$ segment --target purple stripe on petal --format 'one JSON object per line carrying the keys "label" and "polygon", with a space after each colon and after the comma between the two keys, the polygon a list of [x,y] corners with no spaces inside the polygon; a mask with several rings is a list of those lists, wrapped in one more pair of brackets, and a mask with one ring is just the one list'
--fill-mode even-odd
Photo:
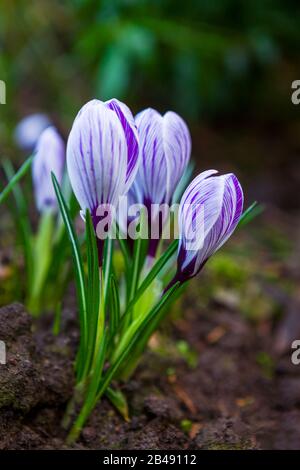
{"label": "purple stripe on petal", "polygon": [[139,154],[138,135],[136,127],[133,116],[129,108],[125,104],[121,102],[116,99],[112,99],[104,104],[110,109],[116,113],[119,119],[125,134],[127,145],[128,152],[126,181],[127,181],[129,187],[130,187],[136,174]]}
{"label": "purple stripe on petal", "polygon": [[67,151],[67,162],[70,181],[74,192],[83,211],[89,209],[94,214],[99,204],[106,203],[116,205],[119,196],[126,192],[127,158],[127,145],[123,129],[119,119],[115,112],[105,106],[102,102],[94,100],[83,107],[76,117],[68,140]]}

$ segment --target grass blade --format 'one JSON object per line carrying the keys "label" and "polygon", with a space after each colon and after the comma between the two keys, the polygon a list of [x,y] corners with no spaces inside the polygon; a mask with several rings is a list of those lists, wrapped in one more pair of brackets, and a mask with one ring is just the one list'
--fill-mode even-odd
{"label": "grass blade", "polygon": [[96,338],[97,323],[100,300],[100,281],[98,259],[98,253],[95,233],[91,216],[89,211],[87,210],[85,215],[86,225],[86,235],[87,257],[88,270],[86,294],[87,296],[87,310],[88,332],[87,356],[85,359],[85,369],[83,375],[88,373],[91,361],[93,355]]}
{"label": "grass blade", "polygon": [[156,305],[149,313],[143,321],[139,325],[135,332],[131,335],[128,335],[128,339],[116,359],[108,370],[100,383],[95,402],[100,398],[106,390],[113,378],[129,355],[132,350],[136,347],[140,340],[143,336],[147,328],[162,308],[165,308],[171,303],[172,299],[176,294],[176,292],[180,285],[179,281],[173,287],[169,289]]}
{"label": "grass blade", "polygon": [[13,175],[8,184],[2,191],[0,194],[0,204],[5,201],[5,200],[9,195],[19,181],[27,172],[32,164],[33,156],[30,156],[22,165],[17,172]]}
{"label": "grass blade", "polygon": [[[17,231],[23,250],[23,252],[28,289],[31,289],[33,281],[32,271],[33,267],[32,236],[32,232],[29,220],[29,212],[25,196],[18,182],[15,181],[14,185],[11,188],[15,202],[15,210],[12,209],[15,222],[17,227]],[[3,165],[4,172],[8,180],[12,181],[15,175],[12,163],[8,160],[6,160]]]}
{"label": "grass blade", "polygon": [[240,218],[238,225],[238,227],[242,227],[250,222],[264,211],[264,206],[256,201],[255,201],[244,211]]}
{"label": "grass blade", "polygon": [[120,301],[118,291],[118,289],[115,278],[113,274],[111,274],[110,281],[111,307],[110,314],[110,318],[109,333],[111,338],[112,338],[117,330],[120,320]]}
{"label": "grass blade", "polygon": [[[112,265],[113,242],[113,241],[112,237],[111,239],[109,236],[105,241],[104,250],[103,266],[104,282],[104,297],[106,304],[109,297],[108,292],[110,288],[110,280]],[[105,305],[106,309],[107,305]]]}
{"label": "grass blade", "polygon": [[167,262],[176,251],[178,247],[178,240],[174,240],[169,246],[163,255],[159,258],[145,278],[137,290],[134,297],[128,306],[128,310],[132,308],[137,301],[160,272]]}
{"label": "grass blade", "polygon": [[129,415],[128,404],[126,398],[123,393],[119,390],[111,389],[113,388],[109,387],[106,390],[105,394],[106,396],[121,415],[124,419],[124,420],[128,422],[129,420]]}
{"label": "grass blade", "polygon": [[87,302],[86,293],[85,278],[82,258],[80,252],[78,239],[71,220],[68,208],[63,196],[58,182],[54,174],[52,172],[52,179],[61,214],[68,234],[72,249],[72,253],[74,265],[75,276],[79,308],[79,316],[81,327],[81,338],[78,358],[79,374],[84,362],[84,354],[86,350],[88,337],[87,322]]}

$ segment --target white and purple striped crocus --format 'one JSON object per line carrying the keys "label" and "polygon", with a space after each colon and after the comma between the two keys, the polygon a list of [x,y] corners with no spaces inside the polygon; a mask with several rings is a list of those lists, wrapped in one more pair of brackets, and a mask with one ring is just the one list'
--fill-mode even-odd
{"label": "white and purple striped crocus", "polygon": [[52,171],[54,173],[59,183],[61,183],[63,178],[65,163],[65,145],[62,138],[54,126],[50,126],[41,133],[36,145],[32,166],[32,173],[35,197],[37,209],[42,213],[49,211],[56,211],[58,206],[52,182],[51,175]]}
{"label": "white and purple striped crocus", "polygon": [[[120,196],[126,194],[136,175],[139,159],[138,136],[133,117],[128,107],[115,99],[105,102],[94,100],[88,102],[79,112],[72,126],[67,145],[67,164],[70,181],[75,195],[83,212],[89,209],[96,230],[99,219],[98,207],[111,206],[117,208]],[[98,239],[99,263],[101,264],[102,257],[103,241]]]}
{"label": "white and purple striped crocus", "polygon": [[[139,136],[141,162],[139,168],[136,178],[130,192],[137,203],[142,203],[147,207],[149,220],[149,227],[158,224],[159,228],[158,232],[160,235],[165,221],[163,213],[159,209],[157,205],[170,204],[174,192],[186,168],[190,158],[191,150],[191,138],[187,125],[179,115],[171,111],[163,115],[159,114],[155,109],[148,108],[138,114],[135,118]],[[149,250],[149,256],[154,258],[159,240],[159,239],[150,239]]]}
{"label": "white and purple striped crocus", "polygon": [[243,192],[240,184],[237,178],[234,174],[229,174],[216,176],[217,170],[208,170],[197,176],[190,184],[184,193],[180,202],[178,220],[179,218],[179,243],[177,263],[177,272],[173,280],[169,285],[168,288],[176,282],[184,282],[198,274],[206,262],[228,239],[234,231],[240,219],[243,209]]}

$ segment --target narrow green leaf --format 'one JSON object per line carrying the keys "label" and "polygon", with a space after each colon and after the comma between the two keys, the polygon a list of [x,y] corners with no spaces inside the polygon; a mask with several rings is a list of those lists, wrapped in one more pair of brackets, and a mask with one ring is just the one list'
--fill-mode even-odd
{"label": "narrow green leaf", "polygon": [[[17,229],[17,234],[20,240],[22,246],[25,265],[27,284],[27,289],[31,288],[33,280],[32,272],[33,266],[32,237],[32,232],[29,219],[29,210],[25,196],[18,182],[16,182],[11,189],[15,200],[15,208],[13,211],[13,215]],[[4,172],[8,180],[12,181],[15,175],[12,163],[8,160],[6,160],[3,165]]]}
{"label": "narrow green leaf", "polygon": [[244,211],[240,218],[238,225],[238,227],[242,227],[250,222],[264,211],[264,206],[256,201],[255,201]]}
{"label": "narrow green leaf", "polygon": [[29,293],[28,307],[33,315],[38,316],[41,310],[41,296],[50,267],[52,256],[52,244],[54,228],[54,215],[50,211],[45,213],[41,216],[37,234],[34,239],[33,252],[33,281]]}
{"label": "narrow green leaf", "polygon": [[117,238],[119,243],[122,254],[124,258],[125,265],[127,272],[129,269],[129,267],[131,263],[131,256],[130,252],[128,248],[127,241],[126,239],[121,238],[120,233],[120,229],[117,225],[116,230]]}
{"label": "narrow green leaf", "polygon": [[116,374],[131,352],[136,346],[142,338],[147,327],[159,312],[162,308],[166,308],[171,302],[176,293],[176,292],[180,285],[179,281],[168,291],[164,295],[156,305],[142,321],[135,321],[136,325],[132,324],[130,328],[131,331],[127,331],[126,335],[127,337],[120,348],[118,348],[119,352],[116,356],[116,358],[108,370],[100,383],[95,402],[102,396]]}
{"label": "narrow green leaf", "polygon": [[[164,318],[168,312],[166,305],[161,307],[160,311],[153,318],[143,330],[143,334],[140,338],[135,347],[131,352],[128,358],[128,362],[125,366],[121,368],[121,376],[122,380],[128,381],[129,377],[134,371],[147,345],[149,340],[152,335],[157,329]],[[183,289],[185,289],[185,284],[181,284],[172,297],[172,302],[176,301],[178,297],[182,294]]]}
{"label": "narrow green leaf", "polygon": [[112,265],[113,242],[113,241],[112,237],[111,239],[109,236],[105,241],[104,250],[103,264],[104,284],[104,298],[106,303],[109,297],[108,293],[110,288],[110,280]]}
{"label": "narrow green leaf", "polygon": [[106,396],[117,410],[118,410],[121,415],[125,420],[125,421],[129,421],[129,415],[128,404],[126,398],[123,393],[119,390],[114,390],[113,388],[109,387],[106,390],[105,394]]}
{"label": "narrow green leaf", "polygon": [[104,334],[99,348],[98,349],[96,358],[93,369],[92,369],[90,374],[91,380],[88,387],[84,403],[78,416],[74,424],[71,429],[69,434],[67,438],[67,443],[69,444],[75,441],[78,437],[87,419],[94,407],[97,401],[96,395],[98,388],[100,380],[101,382],[102,373],[105,361],[107,344],[107,336],[108,335]]}
{"label": "narrow green leaf", "polygon": [[61,316],[62,306],[61,302],[58,302],[55,308],[54,316],[54,320],[52,330],[54,336],[56,336],[59,334],[61,326]]}
{"label": "narrow green leaf", "polygon": [[63,196],[58,182],[54,174],[52,172],[52,179],[61,214],[64,221],[71,245],[74,267],[77,292],[79,307],[79,313],[81,337],[78,359],[79,369],[79,375],[84,363],[84,357],[87,345],[88,335],[87,312],[87,304],[86,293],[85,278],[82,258],[80,252],[78,239],[71,220],[68,208]]}
{"label": "narrow green leaf", "polygon": [[93,356],[96,338],[97,324],[100,299],[100,282],[97,245],[95,233],[91,216],[89,211],[87,210],[85,215],[86,223],[86,236],[87,258],[88,269],[87,282],[87,286],[86,290],[87,294],[87,308],[88,330],[87,356],[85,359],[85,369],[83,374],[84,376],[88,373],[91,361]]}
{"label": "narrow green leaf", "polygon": [[162,269],[171,257],[176,251],[178,247],[178,240],[173,240],[165,252],[157,261],[153,266],[137,290],[134,297],[128,306],[128,310],[132,308],[137,301],[143,294],[152,282],[158,275]]}
{"label": "narrow green leaf", "polygon": [[[107,335],[103,335],[103,340],[99,349],[95,368],[94,369],[91,374],[92,380],[89,387],[86,399],[78,417],[75,422],[68,436],[67,440],[68,444],[74,442],[78,437],[87,419],[97,402],[106,391],[118,369],[127,358],[131,351],[136,345],[143,334],[144,327],[153,319],[160,309],[167,305],[172,300],[172,296],[180,285],[177,283],[167,292],[156,306],[149,314],[142,327],[137,330],[130,341],[121,352],[114,363],[110,367],[101,380],[105,357]],[[95,394],[95,387],[98,383],[97,391]]]}
{"label": "narrow green leaf", "polygon": [[120,320],[120,301],[118,291],[118,289],[115,278],[113,274],[112,273],[110,279],[111,287],[110,289],[111,301],[110,318],[109,333],[112,338],[117,330]]}
{"label": "narrow green leaf", "polygon": [[8,184],[2,191],[0,194],[0,204],[5,201],[5,200],[9,195],[19,181],[27,172],[32,164],[33,156],[30,156],[22,165],[19,169],[13,176],[10,180]]}
{"label": "narrow green leaf", "polygon": [[134,244],[133,261],[131,279],[130,300],[130,301],[134,298],[138,285],[139,276],[141,267],[141,263],[142,243],[142,238],[140,237],[135,240]]}

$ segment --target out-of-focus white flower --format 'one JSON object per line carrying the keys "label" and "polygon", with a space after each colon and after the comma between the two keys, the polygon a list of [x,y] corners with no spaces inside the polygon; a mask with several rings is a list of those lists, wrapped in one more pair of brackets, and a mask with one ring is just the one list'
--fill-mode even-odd
{"label": "out-of-focus white flower", "polygon": [[39,137],[44,130],[51,125],[51,122],[47,116],[47,115],[40,113],[36,113],[27,116],[21,120],[15,128],[14,137],[16,144],[22,149],[28,151],[32,151],[35,147]]}
{"label": "out-of-focus white flower", "polygon": [[57,202],[52,182],[51,175],[52,171],[54,173],[59,183],[61,183],[63,178],[65,163],[65,145],[62,138],[54,127],[52,125],[43,131],[38,140],[32,165],[32,172],[35,196],[37,208],[40,212],[51,211],[57,211]]}

